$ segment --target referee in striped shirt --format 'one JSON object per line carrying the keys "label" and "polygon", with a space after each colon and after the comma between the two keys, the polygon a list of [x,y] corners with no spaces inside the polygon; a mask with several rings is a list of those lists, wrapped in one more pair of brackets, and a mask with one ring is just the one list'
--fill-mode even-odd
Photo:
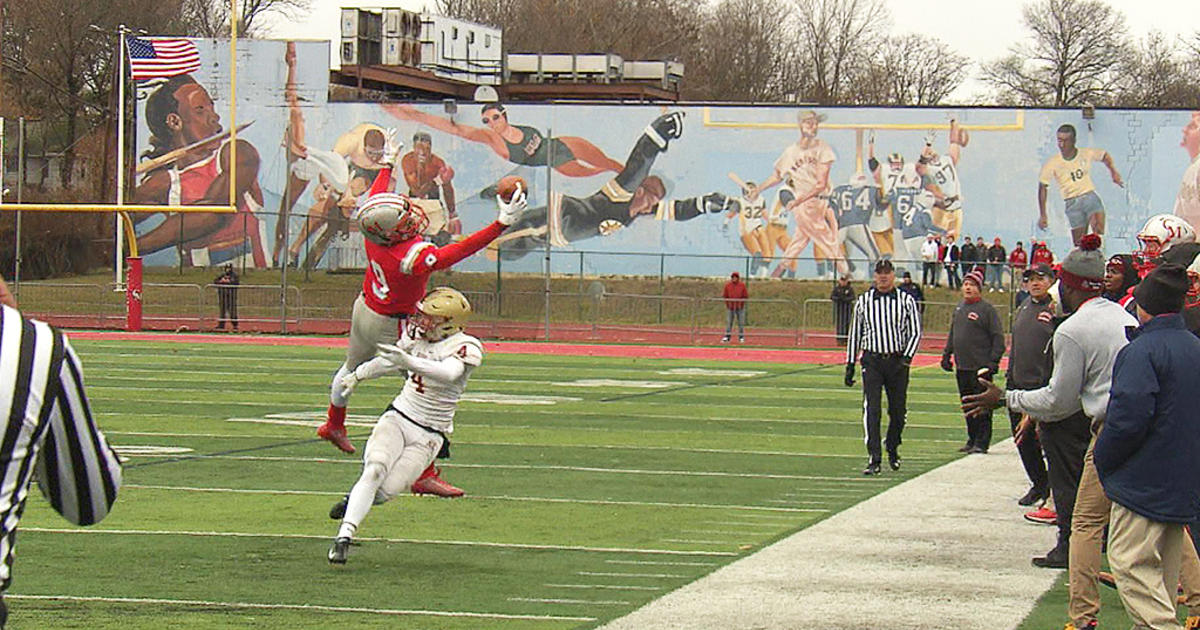
{"label": "referee in striped shirt", "polygon": [[0,629],[8,616],[2,597],[11,583],[16,526],[22,513],[32,479],[36,476],[40,489],[55,510],[74,525],[91,525],[106,517],[115,500],[122,476],[118,458],[96,425],[85,394],[79,360],[64,334],[43,322],[25,318],[12,305],[0,305],[0,409],[6,410],[6,422],[0,449]]}
{"label": "referee in striped shirt", "polygon": [[874,267],[874,286],[856,299],[847,346],[845,386],[853,387],[855,364],[861,351],[865,439],[869,460],[863,475],[877,475],[881,469],[880,433],[882,390],[887,390],[889,424],[885,443],[890,469],[899,470],[901,461],[898,452],[906,415],[906,400],[910,365],[921,338],[921,321],[916,301],[907,293],[896,288],[894,270],[891,260],[879,260]]}

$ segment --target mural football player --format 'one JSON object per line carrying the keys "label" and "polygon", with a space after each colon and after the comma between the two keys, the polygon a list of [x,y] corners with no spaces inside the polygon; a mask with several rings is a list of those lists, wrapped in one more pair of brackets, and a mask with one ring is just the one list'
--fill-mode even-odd
{"label": "mural football player", "polygon": [[1056,139],[1060,154],[1053,156],[1043,165],[1039,178],[1038,194],[1039,228],[1045,229],[1049,226],[1046,205],[1048,186],[1052,180],[1056,181],[1063,198],[1073,243],[1078,246],[1080,239],[1089,231],[1102,236],[1105,229],[1105,210],[1090,175],[1091,162],[1101,161],[1109,170],[1113,183],[1120,187],[1125,185],[1109,153],[1103,149],[1076,147],[1076,131],[1073,125],[1065,124],[1057,128]]}

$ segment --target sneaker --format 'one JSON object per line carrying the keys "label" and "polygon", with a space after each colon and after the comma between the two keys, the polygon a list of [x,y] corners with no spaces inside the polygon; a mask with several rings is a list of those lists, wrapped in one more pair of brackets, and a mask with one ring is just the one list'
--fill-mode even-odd
{"label": "sneaker", "polygon": [[896,453],[888,453],[888,462],[889,468],[893,471],[899,471],[901,467],[901,460],[900,456]]}
{"label": "sneaker", "polygon": [[446,482],[439,477],[440,471],[439,469],[431,465],[412,485],[410,489],[413,494],[424,494],[433,495],[450,498],[460,497],[464,495],[464,491]]}
{"label": "sneaker", "polygon": [[721,339],[722,344],[723,343],[729,343],[730,339],[730,337],[728,336],[726,336]]}
{"label": "sneaker", "polygon": [[745,341],[744,337],[739,337],[739,343],[744,344],[745,342]]}
{"label": "sneaker", "polygon": [[317,435],[321,438],[334,444],[337,448],[346,453],[350,454],[355,453],[356,449],[348,438],[347,433],[344,426],[336,426],[328,421],[318,428]]}
{"label": "sneaker", "polygon": [[332,506],[329,512],[330,519],[337,520],[341,520],[345,515],[349,497],[348,493]]}
{"label": "sneaker", "polygon": [[1096,630],[1098,627],[1098,621],[1093,620],[1081,626],[1076,626],[1073,622],[1069,622],[1065,625],[1064,630]]}
{"label": "sneaker", "polygon": [[1055,510],[1043,506],[1037,510],[1031,511],[1024,514],[1024,518],[1028,521],[1035,523],[1050,525],[1057,525],[1057,515]]}
{"label": "sneaker", "polygon": [[1069,554],[1064,550],[1057,546],[1044,556],[1032,558],[1032,563],[1034,567],[1044,568],[1063,569],[1068,568],[1068,562]]}
{"label": "sneaker", "polygon": [[862,472],[863,475],[870,476],[879,475],[881,471],[881,467],[879,462],[869,462]]}
{"label": "sneaker", "polygon": [[1031,506],[1043,500],[1047,497],[1048,493],[1047,489],[1033,486],[1017,501],[1019,506]]}
{"label": "sneaker", "polygon": [[348,550],[351,544],[351,539],[346,537],[336,538],[328,553],[328,561],[332,564],[345,564],[347,560]]}
{"label": "sneaker", "polygon": [[972,450],[973,446],[971,443],[968,443],[958,449],[958,452],[963,453],[968,453]]}
{"label": "sneaker", "polygon": [[984,447],[974,446],[966,452],[969,454],[987,454],[988,449]]}

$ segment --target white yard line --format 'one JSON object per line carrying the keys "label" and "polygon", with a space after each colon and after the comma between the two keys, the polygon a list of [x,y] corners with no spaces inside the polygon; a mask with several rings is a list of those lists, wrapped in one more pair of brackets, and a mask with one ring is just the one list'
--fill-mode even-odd
{"label": "white yard line", "polygon": [[593,617],[558,616],[550,615],[528,615],[459,611],[418,610],[402,609],[381,609],[357,607],[313,605],[309,604],[285,604],[149,598],[94,597],[59,595],[28,595],[5,593],[5,599],[116,603],[127,603],[174,606],[191,606],[211,608],[250,609],[270,610],[274,609],[331,612],[363,613],[402,616],[458,617],[507,620],[578,621],[595,621]]}
{"label": "white yard line", "polygon": [[767,630],[847,630],[873,626],[890,630],[925,630],[942,627],[974,630],[1013,629],[1031,611],[1040,595],[1052,586],[1061,572],[1031,567],[1030,558],[1053,546],[1055,530],[1026,524],[1014,499],[1028,486],[1011,441],[993,447],[988,455],[962,458],[897,486],[716,571],[602,627],[606,630]]}
{"label": "white yard line", "polygon": [[[483,547],[534,550],[575,551],[585,552],[693,556],[737,556],[732,552],[692,550],[694,551],[641,548],[599,547],[568,545],[559,545],[435,539],[392,538],[384,537],[359,537],[357,542],[376,542]],[[282,539],[329,540],[328,536],[300,534],[245,532],[177,530],[100,529],[95,528],[79,529],[32,527],[22,527],[20,531],[75,535],[169,536],[228,538],[273,538]]]}

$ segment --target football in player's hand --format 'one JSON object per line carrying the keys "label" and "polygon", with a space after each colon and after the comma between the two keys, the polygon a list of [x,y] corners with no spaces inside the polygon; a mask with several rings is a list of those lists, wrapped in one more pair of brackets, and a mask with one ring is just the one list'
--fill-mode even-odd
{"label": "football in player's hand", "polygon": [[497,194],[500,199],[506,203],[510,202],[516,192],[519,184],[521,190],[528,192],[529,188],[528,184],[522,177],[515,175],[510,175],[502,178],[497,184]]}

